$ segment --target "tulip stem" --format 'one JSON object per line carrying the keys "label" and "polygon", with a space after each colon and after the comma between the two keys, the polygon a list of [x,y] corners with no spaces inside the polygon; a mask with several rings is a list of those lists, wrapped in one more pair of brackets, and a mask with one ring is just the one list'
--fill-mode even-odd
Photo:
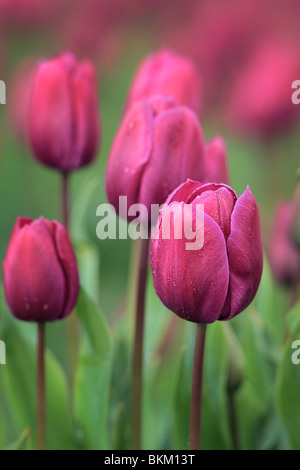
{"label": "tulip stem", "polygon": [[139,258],[138,279],[138,285],[136,301],[135,322],[135,331],[133,353],[133,366],[132,370],[133,374],[132,405],[132,445],[134,450],[141,450],[142,434],[142,404],[143,382],[143,353],[144,333],[145,311],[146,290],[148,266],[149,238],[145,239],[141,239]]}
{"label": "tulip stem", "polygon": [[38,323],[38,334],[37,357],[37,450],[45,450],[45,424],[46,420],[45,413],[45,323]]}
{"label": "tulip stem", "polygon": [[62,205],[62,217],[63,223],[68,230],[69,226],[69,177],[69,173],[67,172],[63,172],[62,177],[62,197],[61,201]]}
{"label": "tulip stem", "polygon": [[189,450],[200,450],[201,432],[202,399],[203,371],[206,328],[206,324],[198,323],[196,329],[196,335],[194,353],[192,384],[191,399],[190,418]]}
{"label": "tulip stem", "polygon": [[231,431],[233,450],[239,450],[238,426],[237,419],[236,409],[235,396],[235,391],[233,390],[228,390],[227,393],[228,414],[229,418],[229,423]]}
{"label": "tulip stem", "polygon": [[[67,333],[68,354],[69,358],[70,377],[71,385],[72,387],[74,378],[77,360],[77,356],[79,345],[79,341],[78,324],[76,315],[75,316],[75,312],[66,319]],[[62,180],[61,203],[61,214],[64,226],[69,230],[70,207],[69,200],[69,189],[70,173],[66,171],[62,173]]]}

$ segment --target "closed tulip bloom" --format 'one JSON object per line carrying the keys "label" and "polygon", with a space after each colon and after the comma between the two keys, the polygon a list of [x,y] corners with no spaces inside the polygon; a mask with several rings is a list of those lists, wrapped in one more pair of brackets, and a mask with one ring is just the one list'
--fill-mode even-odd
{"label": "closed tulip bloom", "polygon": [[[167,200],[158,222],[151,252],[151,261],[155,290],[164,305],[182,318],[197,323],[211,323],[217,320],[229,320],[246,308],[255,296],[261,279],[263,263],[259,213],[256,201],[249,187],[239,198],[229,186],[222,184],[203,184],[189,180],[174,191]],[[184,222],[197,230],[204,230],[203,246],[196,250],[187,248],[185,232],[181,238],[176,235]],[[168,208],[173,210],[174,216],[171,220],[170,237],[163,237],[163,224]],[[183,217],[181,209],[186,205],[191,205],[193,210]],[[201,210],[204,224],[196,226],[196,217]]]}
{"label": "closed tulip bloom", "polygon": [[94,159],[97,153],[100,139],[100,114],[99,114],[95,71],[91,62],[87,60],[78,62],[73,54],[66,53],[52,59],[43,61],[39,63],[36,70],[32,89],[29,129],[31,145],[34,155],[41,163],[64,172],[69,172],[90,164]]}
{"label": "closed tulip bloom", "polygon": [[16,222],[11,235],[5,259],[3,264],[5,297],[13,315],[21,320],[41,322],[54,321],[65,317],[70,314],[77,300],[79,289],[79,277],[75,255],[67,231],[63,225],[56,221],[49,221],[43,218],[35,220],[19,217]]}
{"label": "closed tulip bloom", "polygon": [[288,285],[295,284],[300,281],[300,253],[292,239],[292,229],[296,211],[295,212],[296,207],[294,201],[280,201],[277,205],[275,210],[269,250],[269,255],[270,265],[275,279],[280,283]]}
{"label": "closed tulip bloom", "polygon": [[163,94],[173,98],[178,104],[188,106],[197,113],[200,113],[202,87],[200,75],[197,67],[189,58],[180,55],[169,49],[159,49],[159,50],[143,59],[138,68],[128,93],[126,104],[127,111],[133,103],[149,99],[152,95],[159,94]]}
{"label": "closed tulip bloom", "polygon": [[221,136],[217,136],[205,143],[205,178],[204,182],[211,182],[229,184],[229,174],[228,165],[227,148],[226,144],[224,140]]}
{"label": "closed tulip bloom", "polygon": [[119,211],[119,196],[127,196],[128,206],[137,203],[145,205],[150,216],[151,204],[163,204],[169,194],[180,184],[188,178],[193,177],[203,179],[205,170],[204,163],[204,147],[202,130],[195,114],[187,107],[179,106],[171,99],[164,96],[155,96],[147,102],[140,102],[133,105],[125,116],[117,133],[110,153],[106,173],[106,191],[109,202]]}

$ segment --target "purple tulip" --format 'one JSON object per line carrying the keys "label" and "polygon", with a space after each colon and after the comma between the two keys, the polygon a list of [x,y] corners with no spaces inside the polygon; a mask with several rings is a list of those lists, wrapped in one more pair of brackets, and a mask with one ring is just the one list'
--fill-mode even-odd
{"label": "purple tulip", "polygon": [[[152,243],[151,261],[155,290],[164,305],[182,318],[199,323],[211,323],[217,320],[226,320],[230,319],[246,308],[255,296],[261,279],[263,262],[259,214],[256,201],[249,187],[239,198],[230,187],[223,184],[203,184],[188,180],[174,191],[169,197],[161,213],[156,229],[156,236]],[[187,222],[197,230],[203,229],[203,227],[195,225],[196,216],[201,211],[204,223],[203,246],[199,250],[186,250],[186,237],[176,238],[175,234]],[[162,229],[167,210],[171,208],[175,215],[171,219],[170,238],[163,238]],[[187,217],[182,218],[182,208],[189,204],[193,209]]]}
{"label": "purple tulip", "polygon": [[108,199],[119,214],[119,196],[127,196],[128,206],[136,203],[140,203],[146,206],[150,217],[151,204],[163,204],[170,193],[188,178],[194,177],[200,180],[204,179],[204,146],[202,130],[196,116],[189,108],[177,105],[172,99],[158,95],[146,102],[140,102],[133,105],[125,116],[123,121],[115,137],[109,157],[106,173],[106,190]]}
{"label": "purple tulip", "polygon": [[134,103],[150,99],[152,95],[162,94],[173,98],[178,104],[188,106],[197,113],[200,113],[202,84],[198,69],[191,59],[180,55],[169,49],[159,49],[158,51],[145,57],[140,64],[138,68],[129,91],[126,103],[126,110],[128,110]]}
{"label": "purple tulip", "polygon": [[79,278],[76,260],[67,231],[63,225],[56,221],[51,222],[43,218],[35,220],[19,217],[16,222],[11,235],[3,267],[4,275],[4,287],[6,300],[14,316],[22,320],[41,322],[52,321],[63,318],[70,314],[76,302],[79,291]]}
{"label": "purple tulip", "polygon": [[29,130],[31,145],[34,155],[41,163],[64,172],[68,172],[90,164],[95,157],[98,150],[100,135],[100,118],[98,104],[96,80],[94,67],[90,61],[78,62],[73,54],[66,53],[49,60],[42,61],[38,64],[33,81],[31,101],[29,112]]}

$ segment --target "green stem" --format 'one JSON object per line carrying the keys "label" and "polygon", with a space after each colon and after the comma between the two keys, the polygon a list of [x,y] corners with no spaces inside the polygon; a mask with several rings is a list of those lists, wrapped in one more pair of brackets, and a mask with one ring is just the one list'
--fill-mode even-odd
{"label": "green stem", "polygon": [[46,419],[45,414],[45,323],[38,323],[38,335],[37,358],[37,450],[45,450],[45,445],[46,441],[45,436]]}
{"label": "green stem", "polygon": [[63,223],[67,229],[68,231],[69,227],[69,173],[65,171],[62,175],[62,186],[61,203],[61,207],[62,217]]}
{"label": "green stem", "polygon": [[[77,318],[74,311],[66,320],[68,353],[69,364],[71,385],[73,384],[77,360],[79,345],[79,340],[78,323]],[[69,199],[69,192],[70,172],[63,172],[62,175],[61,207],[61,214],[64,226],[69,230],[70,206]]]}
{"label": "green stem", "polygon": [[229,420],[229,424],[231,432],[233,447],[234,450],[238,450],[239,448],[238,430],[235,400],[235,392],[232,390],[228,390],[227,393],[228,414]]}
{"label": "green stem", "polygon": [[198,323],[196,330],[196,335],[194,353],[193,371],[191,396],[190,419],[189,450],[200,450],[201,434],[201,426],[202,404],[203,369],[204,361],[204,354],[206,330],[206,324],[202,324]]}
{"label": "green stem", "polygon": [[149,238],[141,240],[139,258],[138,284],[135,315],[135,329],[133,353],[133,366],[132,370],[133,374],[132,405],[132,446],[134,450],[140,450],[142,441],[142,405],[143,383],[143,352],[144,334],[145,312],[146,288],[147,280],[148,264]]}

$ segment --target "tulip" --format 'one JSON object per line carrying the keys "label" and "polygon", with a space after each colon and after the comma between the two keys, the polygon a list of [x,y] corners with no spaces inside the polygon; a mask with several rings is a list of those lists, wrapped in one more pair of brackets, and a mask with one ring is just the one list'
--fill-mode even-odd
{"label": "tulip", "polygon": [[229,173],[228,164],[227,149],[226,144],[223,138],[218,135],[205,144],[205,152],[204,156],[205,160],[205,177],[204,182],[211,182],[229,184]]}
{"label": "tulip", "polygon": [[226,117],[227,122],[236,130],[247,135],[253,135],[267,140],[281,132],[288,130],[299,120],[299,112],[297,108],[292,102],[292,83],[300,74],[300,62],[298,52],[293,45],[268,40],[258,46],[252,56],[233,81],[231,91],[228,95],[228,113]]}
{"label": "tulip", "polygon": [[188,106],[197,113],[200,113],[201,85],[201,79],[197,68],[193,61],[186,57],[180,55],[169,49],[159,49],[158,51],[145,57],[140,64],[131,85],[126,102],[126,111],[130,108],[133,103],[141,101],[148,100],[152,95],[161,94],[166,95],[173,98],[178,104]]}
{"label": "tulip", "polygon": [[[203,184],[189,180],[170,193],[157,224],[155,238],[152,245],[151,261],[155,290],[164,305],[180,317],[196,323],[211,323],[217,320],[229,320],[248,306],[256,294],[261,279],[263,263],[259,213],[256,201],[249,187],[239,198],[229,186],[222,184]],[[186,248],[186,236],[176,238],[176,234],[182,225],[182,210],[186,204],[192,207],[192,211],[184,215],[184,224],[195,227],[196,215],[203,214],[204,228],[199,223],[195,230],[204,230],[204,243],[202,248],[195,250]],[[163,228],[164,218],[168,216],[167,208],[173,211],[174,217],[171,221],[170,238],[163,238]]]}
{"label": "tulip", "polygon": [[67,230],[57,221],[49,221],[43,218],[32,220],[28,218],[19,217],[16,222],[12,231],[5,259],[3,264],[5,297],[13,315],[20,320],[40,322],[53,321],[67,317],[71,312],[77,300],[79,289],[79,278],[76,260]]}
{"label": "tulip", "polygon": [[108,162],[106,174],[106,189],[108,200],[116,209],[119,214],[119,196],[127,196],[129,205],[139,203],[146,206],[150,217],[151,204],[163,204],[170,192],[187,179],[192,176],[201,180],[204,176],[204,147],[202,130],[195,114],[187,107],[177,105],[172,99],[158,95],[145,102],[140,102],[133,105],[125,116],[113,143]]}
{"label": "tulip", "polygon": [[93,65],[87,60],[78,62],[73,54],[65,53],[57,57],[40,62],[36,69],[32,91],[31,104],[29,114],[29,128],[32,151],[37,159],[42,163],[66,173],[87,165],[93,161],[98,150],[100,135],[100,120],[98,104],[95,71]]}
{"label": "tulip", "polygon": [[296,211],[295,212],[296,207],[294,201],[280,201],[277,205],[275,210],[269,250],[269,255],[270,265],[275,279],[280,283],[290,285],[296,285],[300,280],[300,253],[297,248],[292,239],[292,229]]}

